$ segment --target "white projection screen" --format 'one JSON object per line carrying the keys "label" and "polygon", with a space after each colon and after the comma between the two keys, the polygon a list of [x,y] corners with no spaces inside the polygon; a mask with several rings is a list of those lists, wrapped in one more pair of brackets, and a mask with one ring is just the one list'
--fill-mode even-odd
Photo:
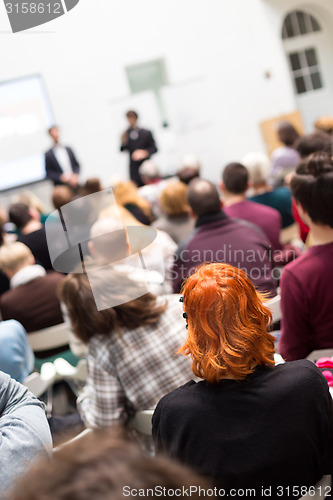
{"label": "white projection screen", "polygon": [[44,150],[47,143],[47,129],[54,124],[54,118],[42,77],[38,74],[8,81],[0,82],[0,191],[39,181],[45,178],[44,155]]}

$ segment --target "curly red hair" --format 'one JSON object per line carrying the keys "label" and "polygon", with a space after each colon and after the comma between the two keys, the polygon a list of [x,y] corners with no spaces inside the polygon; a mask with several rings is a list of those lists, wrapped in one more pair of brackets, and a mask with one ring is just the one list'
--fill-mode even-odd
{"label": "curly red hair", "polygon": [[251,373],[257,365],[274,365],[274,337],[267,332],[272,320],[272,315],[268,307],[264,303],[266,299],[265,295],[257,292],[250,280],[243,271],[230,265],[219,263],[202,265],[193,275],[189,277],[183,288],[183,306],[188,319],[188,334],[186,342],[178,352],[186,355],[190,355],[193,361],[192,368],[195,375],[206,380],[211,383],[218,383],[221,378],[230,377],[241,380]]}

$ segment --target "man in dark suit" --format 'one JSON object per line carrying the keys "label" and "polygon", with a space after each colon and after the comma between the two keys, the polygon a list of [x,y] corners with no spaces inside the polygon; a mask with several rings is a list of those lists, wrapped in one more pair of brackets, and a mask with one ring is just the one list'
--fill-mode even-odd
{"label": "man in dark suit", "polygon": [[80,166],[71,148],[63,146],[59,143],[59,130],[57,126],[54,126],[49,129],[49,134],[53,140],[53,147],[45,153],[45,163],[46,177],[51,180],[52,180],[55,185],[64,184],[68,185],[75,190],[78,186],[79,179],[78,175],[80,171]]}
{"label": "man in dark suit", "polygon": [[121,151],[128,151],[130,155],[130,177],[139,187],[144,185],[144,184],[139,173],[139,168],[143,161],[150,158],[153,154],[157,152],[157,148],[151,131],[138,127],[137,123],[138,119],[138,115],[134,110],[129,110],[126,115],[129,123],[129,127],[122,135]]}

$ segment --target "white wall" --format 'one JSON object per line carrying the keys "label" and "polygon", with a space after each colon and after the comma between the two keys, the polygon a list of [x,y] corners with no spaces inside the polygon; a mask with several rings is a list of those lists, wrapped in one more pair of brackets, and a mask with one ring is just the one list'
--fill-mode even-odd
{"label": "white wall", "polygon": [[[0,6],[0,39],[2,47],[0,54],[1,79],[7,79],[37,72],[44,76],[57,121],[61,125],[65,142],[72,145],[83,165],[85,177],[99,175],[106,182],[113,176],[127,176],[127,156],[118,152],[120,133],[126,122],[114,111],[121,101],[126,106],[129,93],[124,66],[158,58],[165,58],[171,89],[183,88],[182,113],[189,112],[196,104],[205,116],[180,132],[178,115],[170,110],[172,127],[168,132],[154,128],[155,133],[165,144],[164,154],[159,157],[164,170],[176,165],[184,152],[197,153],[202,157],[205,176],[215,180],[219,178],[223,164],[238,159],[251,150],[264,149],[258,125],[260,121],[295,109],[295,99],[280,39],[280,33],[273,24],[280,19],[280,14],[267,9],[267,4],[261,0],[210,0],[208,4],[200,0],[117,0],[81,0],[77,7],[66,15],[42,27],[14,35],[10,33],[3,5]],[[142,110],[141,125],[150,126]],[[269,80],[265,76],[267,70],[273,75]]]}

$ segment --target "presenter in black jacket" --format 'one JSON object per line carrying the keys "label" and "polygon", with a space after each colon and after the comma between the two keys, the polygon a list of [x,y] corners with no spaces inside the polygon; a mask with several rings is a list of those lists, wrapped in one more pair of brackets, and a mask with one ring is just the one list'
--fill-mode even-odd
{"label": "presenter in black jacket", "polygon": [[57,126],[53,126],[48,131],[50,136],[53,140],[53,147],[45,153],[45,163],[46,177],[51,180],[52,180],[55,185],[59,185],[63,184],[68,185],[74,190],[78,187],[79,179],[80,166],[71,148],[63,146],[59,141],[59,130]]}
{"label": "presenter in black jacket", "polygon": [[123,151],[128,151],[130,156],[130,177],[139,187],[143,185],[141,177],[139,173],[139,168],[143,161],[150,158],[153,154],[157,152],[157,148],[152,134],[150,130],[145,129],[138,127],[137,123],[138,119],[138,115],[135,111],[131,110],[125,113],[129,123],[129,127],[122,135],[122,140],[120,150]]}

